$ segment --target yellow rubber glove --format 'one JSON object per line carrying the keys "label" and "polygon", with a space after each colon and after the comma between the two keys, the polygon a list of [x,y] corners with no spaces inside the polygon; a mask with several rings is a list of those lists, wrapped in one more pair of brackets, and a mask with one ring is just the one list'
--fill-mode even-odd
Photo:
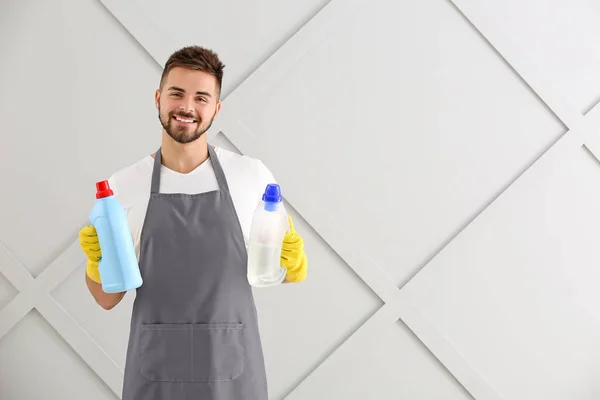
{"label": "yellow rubber glove", "polygon": [[86,273],[89,278],[95,282],[101,284],[101,281],[98,268],[101,255],[100,245],[95,227],[91,225],[88,225],[80,230],[79,235],[80,245],[88,259],[86,267]]}
{"label": "yellow rubber glove", "polygon": [[306,278],[307,272],[308,262],[304,248],[303,238],[295,231],[292,218],[288,215],[290,230],[285,234],[282,246],[281,259],[281,265],[287,269],[286,278],[287,281],[297,283],[302,281]]}

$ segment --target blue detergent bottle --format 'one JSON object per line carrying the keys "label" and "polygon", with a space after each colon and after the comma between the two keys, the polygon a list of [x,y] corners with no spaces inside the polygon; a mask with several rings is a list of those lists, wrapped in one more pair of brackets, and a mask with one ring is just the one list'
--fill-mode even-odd
{"label": "blue detergent bottle", "polygon": [[114,194],[109,185],[108,181],[104,180],[96,183],[96,202],[88,218],[97,231],[102,256],[99,262],[99,271],[103,291],[107,293],[115,293],[127,291],[140,287],[143,283],[125,210]]}

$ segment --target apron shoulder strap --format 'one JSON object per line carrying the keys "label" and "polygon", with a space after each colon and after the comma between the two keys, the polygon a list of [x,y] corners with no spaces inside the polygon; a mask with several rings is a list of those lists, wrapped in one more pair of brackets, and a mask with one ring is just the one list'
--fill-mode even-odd
{"label": "apron shoulder strap", "polygon": [[226,178],[224,172],[220,163],[217,157],[212,145],[208,145],[208,151],[210,160],[212,164],[213,168],[220,190],[225,193],[229,194],[229,190]]}
{"label": "apron shoulder strap", "polygon": [[161,147],[159,147],[155,155],[153,170],[152,174],[151,187],[151,194],[158,193],[160,188],[160,179],[161,163],[162,165],[161,158]]}

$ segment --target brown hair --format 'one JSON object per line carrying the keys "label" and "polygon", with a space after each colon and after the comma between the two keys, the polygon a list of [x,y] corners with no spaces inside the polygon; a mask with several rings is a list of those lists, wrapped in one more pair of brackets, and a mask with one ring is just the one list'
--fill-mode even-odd
{"label": "brown hair", "polygon": [[198,46],[187,46],[173,53],[166,62],[160,81],[160,88],[162,89],[165,79],[172,68],[179,67],[206,72],[216,77],[218,94],[220,94],[221,90],[223,75],[223,71],[225,66],[214,51]]}

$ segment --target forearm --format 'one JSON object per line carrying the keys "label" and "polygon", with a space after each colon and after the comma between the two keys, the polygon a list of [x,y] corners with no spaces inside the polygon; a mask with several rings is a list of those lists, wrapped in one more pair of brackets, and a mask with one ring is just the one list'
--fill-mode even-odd
{"label": "forearm", "polygon": [[116,306],[121,300],[124,296],[126,292],[114,293],[107,293],[102,290],[102,285],[93,281],[86,273],[86,283],[89,290],[98,305],[100,305],[104,310],[109,310]]}

